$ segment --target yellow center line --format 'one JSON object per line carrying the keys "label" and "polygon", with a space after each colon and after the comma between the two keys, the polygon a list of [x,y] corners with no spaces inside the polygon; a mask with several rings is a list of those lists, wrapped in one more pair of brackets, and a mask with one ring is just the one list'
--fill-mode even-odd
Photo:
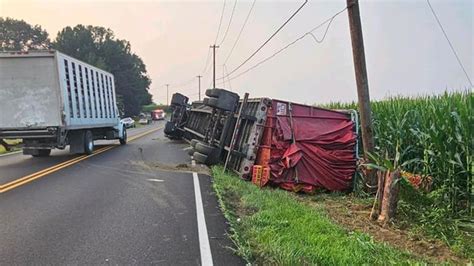
{"label": "yellow center line", "polygon": [[[106,146],[96,150],[93,154],[89,155],[83,155],[58,164],[44,169],[10,182],[2,185],[0,185],[0,194],[25,184],[42,177],[55,172],[89,158],[109,150],[118,146],[119,145],[109,145],[111,146]],[[164,127],[158,127],[160,128],[153,129],[129,138],[129,141],[132,141],[159,130]]]}

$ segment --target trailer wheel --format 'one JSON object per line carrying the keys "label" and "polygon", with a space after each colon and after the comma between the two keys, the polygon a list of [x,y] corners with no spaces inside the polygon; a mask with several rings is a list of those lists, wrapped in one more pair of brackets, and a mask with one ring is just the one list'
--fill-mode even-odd
{"label": "trailer wheel", "polygon": [[190,143],[190,146],[194,148],[196,145],[196,144],[200,142],[200,141],[196,139],[192,139]]}
{"label": "trailer wheel", "polygon": [[219,98],[220,97],[223,95],[234,95],[234,93],[227,91],[223,89],[213,88],[215,89],[207,89],[205,93],[206,96],[211,97]]}
{"label": "trailer wheel", "polygon": [[195,152],[194,148],[190,147],[187,151],[187,152],[189,156],[193,156],[194,152]]}
{"label": "trailer wheel", "polygon": [[207,162],[208,156],[204,154],[198,152],[194,152],[193,157],[196,162],[203,164],[207,164]]}
{"label": "trailer wheel", "polygon": [[127,131],[124,127],[123,129],[123,137],[118,139],[120,140],[119,141],[121,145],[125,145],[127,142]]}
{"label": "trailer wheel", "polygon": [[212,155],[218,152],[218,148],[212,146],[205,143],[200,142],[196,144],[195,149],[197,152],[208,155]]}
{"label": "trailer wheel", "polygon": [[220,109],[224,111],[229,111],[233,112],[234,111],[236,106],[235,103],[234,99],[230,98],[220,98],[208,97],[210,98],[205,98],[204,104],[213,108]]}
{"label": "trailer wheel", "polygon": [[224,89],[215,88],[213,89],[207,89],[205,93],[205,95],[209,97],[220,98],[234,98],[238,99],[239,98],[238,94],[235,93]]}
{"label": "trailer wheel", "polygon": [[94,144],[93,135],[91,131],[89,130],[87,130],[84,135],[84,153],[90,155],[93,153],[94,149]]}

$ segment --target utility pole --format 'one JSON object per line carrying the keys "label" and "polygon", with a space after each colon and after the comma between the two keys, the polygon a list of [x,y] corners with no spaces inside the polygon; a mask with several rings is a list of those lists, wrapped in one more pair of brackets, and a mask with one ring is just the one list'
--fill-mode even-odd
{"label": "utility pole", "polygon": [[[362,141],[364,152],[364,159],[368,161],[368,153],[373,153],[375,144],[374,143],[370,101],[368,81],[365,57],[363,38],[359,6],[359,0],[346,0],[347,4],[351,38],[356,81],[358,96],[358,102],[360,114],[362,137]],[[371,192],[377,187],[377,179],[374,171],[370,171],[367,177],[366,184]]]}
{"label": "utility pole", "polygon": [[198,91],[199,97],[199,101],[201,101],[201,80],[202,76],[200,75],[197,76],[198,80],[198,85],[199,83],[198,87],[199,85],[198,89],[199,87]]}
{"label": "utility pole", "polygon": [[216,63],[216,56],[215,51],[216,53],[216,48],[219,48],[219,46],[218,46],[214,44],[215,45],[211,45],[210,48],[213,48],[213,88],[216,88],[216,84],[215,80],[216,81],[215,77],[216,69],[215,65]]}
{"label": "utility pole", "polygon": [[169,106],[169,85],[171,84],[165,84],[167,88],[167,106]]}

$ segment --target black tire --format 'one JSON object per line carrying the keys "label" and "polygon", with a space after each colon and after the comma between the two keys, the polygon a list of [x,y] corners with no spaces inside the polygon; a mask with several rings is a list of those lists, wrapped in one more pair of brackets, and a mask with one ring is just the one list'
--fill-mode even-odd
{"label": "black tire", "polygon": [[228,97],[231,98],[239,98],[238,94],[235,93],[224,89],[215,88],[213,89],[207,89],[205,93],[205,95],[209,97],[220,98]]}
{"label": "black tire", "polygon": [[176,105],[181,106],[186,105],[189,99],[189,98],[179,93],[174,93],[176,94],[173,94],[170,105]]}
{"label": "black tire", "polygon": [[167,135],[171,135],[171,136],[175,135],[176,127],[174,123],[169,121],[165,123],[164,133]]}
{"label": "black tire", "polygon": [[198,152],[194,152],[193,157],[194,160],[199,163],[203,164],[207,164],[208,156],[204,154]]}
{"label": "black tire", "polygon": [[207,155],[212,155],[217,153],[219,149],[215,147],[209,145],[205,143],[200,142],[196,144],[195,149],[198,152]]}
{"label": "black tire", "polygon": [[204,104],[210,107],[226,111],[230,111],[231,112],[235,111],[236,107],[236,103],[239,99],[229,98],[218,98],[210,97],[204,99]]}
{"label": "black tire", "polygon": [[194,148],[196,145],[196,144],[200,142],[200,141],[196,139],[192,139],[190,143],[190,146]]}
{"label": "black tire", "polygon": [[90,155],[93,153],[94,149],[94,141],[92,132],[89,130],[87,130],[84,134],[84,153]]}
{"label": "black tire", "polygon": [[206,96],[211,97],[217,97],[215,98],[219,97],[219,89],[207,89],[205,93]]}
{"label": "black tire", "polygon": [[124,127],[123,129],[123,138],[119,138],[120,145],[126,145],[127,143],[127,138],[128,136],[127,131]]}
{"label": "black tire", "polygon": [[187,150],[187,152],[189,156],[193,156],[194,152],[195,152],[194,148],[190,147],[191,148]]}
{"label": "black tire", "polygon": [[50,156],[51,152],[51,149],[38,149],[35,154],[32,154],[33,157],[46,157]]}
{"label": "black tire", "polygon": [[204,103],[207,105],[214,108],[219,108],[218,106],[219,100],[218,102],[218,98],[210,97],[205,99],[206,100],[208,100]]}

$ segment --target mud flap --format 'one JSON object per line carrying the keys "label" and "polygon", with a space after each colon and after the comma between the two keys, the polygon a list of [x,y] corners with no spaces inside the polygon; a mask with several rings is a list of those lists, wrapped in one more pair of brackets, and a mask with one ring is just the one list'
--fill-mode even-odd
{"label": "mud flap", "polygon": [[84,146],[85,135],[84,137],[85,131],[79,130],[81,131],[70,131],[69,134],[70,149],[70,153],[78,154],[82,154],[85,153],[85,148],[84,150],[85,144]]}

